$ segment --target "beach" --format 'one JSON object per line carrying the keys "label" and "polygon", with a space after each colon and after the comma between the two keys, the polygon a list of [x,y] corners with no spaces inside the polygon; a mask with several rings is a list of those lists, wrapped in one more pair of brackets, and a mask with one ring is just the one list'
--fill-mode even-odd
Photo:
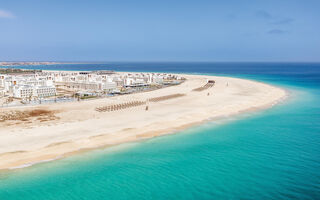
{"label": "beach", "polygon": [[[283,89],[260,82],[236,78],[195,75],[183,75],[187,80],[179,85],[146,92],[85,101],[33,106],[28,106],[12,108],[0,108],[4,112],[18,111],[24,113],[36,110],[44,110],[49,113],[41,118],[25,121],[15,120],[0,122],[0,169],[9,169],[31,165],[35,163],[57,159],[87,150],[111,146],[123,143],[141,140],[167,134],[171,134],[183,129],[211,120],[233,116],[240,113],[268,108],[284,99],[287,93]],[[97,112],[97,107],[136,101],[145,101],[149,99],[176,94],[184,94],[179,97],[156,102],[148,102],[148,111],[145,105],[131,107],[110,112]],[[214,86],[201,91],[194,91],[194,89],[204,86],[208,80],[215,80]]]}

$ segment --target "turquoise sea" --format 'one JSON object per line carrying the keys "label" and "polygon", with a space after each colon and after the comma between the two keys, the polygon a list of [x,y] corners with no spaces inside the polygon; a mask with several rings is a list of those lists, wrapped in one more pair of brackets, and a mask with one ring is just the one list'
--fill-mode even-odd
{"label": "turquoise sea", "polygon": [[89,70],[104,69],[124,71],[156,71],[224,75],[253,79],[273,84],[286,89],[291,93],[289,99],[272,108],[267,110],[243,114],[232,118],[212,122],[180,132],[173,135],[164,136],[140,142],[125,144],[110,148],[96,150],[53,162],[41,163],[31,167],[0,172],[0,200],[72,200],[133,199],[250,199],[255,200],[264,199],[268,200],[299,199],[320,199],[320,63],[315,63],[96,63],[88,64],[45,66],[28,66],[24,68],[79,70]]}

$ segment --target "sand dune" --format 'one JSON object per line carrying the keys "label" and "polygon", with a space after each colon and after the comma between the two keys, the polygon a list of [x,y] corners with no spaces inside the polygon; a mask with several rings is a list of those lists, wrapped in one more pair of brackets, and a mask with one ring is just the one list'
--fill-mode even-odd
{"label": "sand dune", "polygon": [[[236,78],[190,75],[184,75],[188,79],[183,84],[148,92],[80,102],[73,102],[31,107],[9,108],[1,108],[1,113],[16,112],[22,112],[29,113],[33,110],[47,110],[50,115],[37,116],[29,115],[22,120],[15,119],[0,122],[0,169],[14,168],[20,166],[27,166],[33,163],[55,159],[70,155],[77,152],[94,148],[104,147],[126,142],[148,138],[170,133],[201,123],[205,120],[215,118],[226,117],[250,110],[266,108],[278,102],[286,96],[286,92],[282,89],[258,82]],[[148,102],[148,110],[145,109],[146,104],[129,107],[110,112],[98,112],[95,108],[111,105],[137,101],[143,101],[169,95],[177,98],[162,99]],[[217,81],[214,86],[199,90],[193,90],[206,85],[208,78]]]}

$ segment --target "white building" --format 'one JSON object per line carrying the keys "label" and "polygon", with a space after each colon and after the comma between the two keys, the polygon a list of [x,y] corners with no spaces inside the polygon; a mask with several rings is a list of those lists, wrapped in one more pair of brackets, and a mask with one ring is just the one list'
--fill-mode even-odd
{"label": "white building", "polygon": [[34,88],[32,86],[26,85],[17,85],[13,87],[13,95],[15,98],[19,98],[26,99],[32,97],[34,93]]}
{"label": "white building", "polygon": [[38,97],[39,98],[54,96],[56,95],[56,88],[53,86],[39,86],[35,88],[34,89],[34,96]]}
{"label": "white building", "polygon": [[40,73],[21,75],[4,75],[0,74],[0,89],[5,91],[0,93],[3,95],[3,93],[19,98],[24,98],[37,97],[41,98],[56,95],[56,90],[55,86],[61,86],[68,90],[71,89],[79,92],[83,90],[88,91],[95,91],[112,90],[123,87],[152,84],[154,83],[161,84],[168,80],[177,80],[178,78],[169,74],[155,73],[121,73],[117,74],[113,73],[101,73],[103,74],[87,72],[42,72]]}
{"label": "white building", "polygon": [[156,76],[158,77],[153,77],[152,83],[153,82],[158,84],[162,84],[163,82],[163,77],[160,77]]}
{"label": "white building", "polygon": [[4,75],[0,74],[0,87],[6,87],[4,86],[5,84],[6,75]]}
{"label": "white building", "polygon": [[118,88],[117,87],[117,86],[116,82],[103,82],[102,85],[102,89],[105,90],[110,90]]}
{"label": "white building", "polygon": [[125,85],[129,85],[127,86],[132,85],[136,82],[135,81],[134,78],[131,77],[127,77],[125,80]]}
{"label": "white building", "polygon": [[16,98],[29,99],[27,98],[36,97],[40,98],[54,96],[56,95],[56,88],[53,86],[39,86],[21,85],[17,85],[13,87],[13,96]]}

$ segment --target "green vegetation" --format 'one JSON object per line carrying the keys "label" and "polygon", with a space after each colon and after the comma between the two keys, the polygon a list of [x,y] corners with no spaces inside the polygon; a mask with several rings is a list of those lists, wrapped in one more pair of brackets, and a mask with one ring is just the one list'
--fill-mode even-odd
{"label": "green vegetation", "polygon": [[0,74],[18,74],[16,73],[22,74],[26,73],[30,74],[31,73],[42,72],[42,70],[29,70],[23,69],[7,68],[0,68]]}

